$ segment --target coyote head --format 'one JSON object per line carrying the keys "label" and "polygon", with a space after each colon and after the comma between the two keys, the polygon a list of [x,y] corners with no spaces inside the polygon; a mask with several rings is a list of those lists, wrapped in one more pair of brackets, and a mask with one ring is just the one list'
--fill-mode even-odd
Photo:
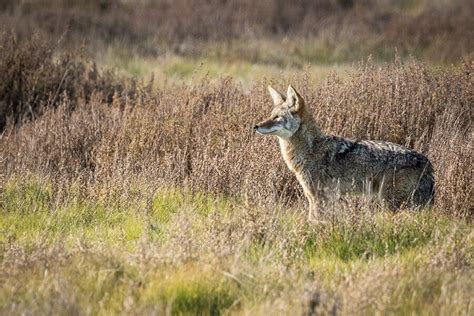
{"label": "coyote head", "polygon": [[274,106],[270,118],[261,122],[254,126],[254,128],[259,134],[266,135],[275,135],[287,140],[298,130],[305,115],[304,110],[304,102],[300,95],[295,90],[291,85],[288,88],[286,97],[271,87],[269,85],[268,89],[273,100]]}

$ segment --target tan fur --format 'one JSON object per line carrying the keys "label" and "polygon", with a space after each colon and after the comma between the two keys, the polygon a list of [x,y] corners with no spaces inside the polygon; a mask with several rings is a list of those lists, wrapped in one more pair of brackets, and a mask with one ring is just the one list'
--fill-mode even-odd
{"label": "tan fur", "polygon": [[417,152],[389,142],[379,141],[359,141],[323,134],[307,109],[301,96],[290,86],[285,97],[269,86],[269,90],[275,105],[270,118],[256,125],[255,129],[260,133],[278,136],[282,156],[290,170],[294,172],[305,193],[310,205],[309,218],[311,219],[327,202],[331,195],[342,195],[351,193],[372,195],[393,209],[403,206],[419,207],[433,202],[434,194],[434,179],[432,165],[426,157]]}

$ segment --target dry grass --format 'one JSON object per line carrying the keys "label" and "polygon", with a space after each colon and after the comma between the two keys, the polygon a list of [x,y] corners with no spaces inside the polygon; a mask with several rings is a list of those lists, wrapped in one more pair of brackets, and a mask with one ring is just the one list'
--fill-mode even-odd
{"label": "dry grass", "polygon": [[[36,36],[26,41],[20,41],[12,34],[2,33],[0,37],[0,70],[2,79],[0,85],[0,130],[4,129],[7,119],[11,119],[16,123],[26,118],[32,118],[41,113],[44,108],[58,106],[65,95],[70,99],[82,99],[88,102],[95,91],[101,91],[103,102],[112,102],[113,97],[131,93],[136,91],[134,80],[117,79],[112,71],[99,71],[94,62],[87,60],[79,51],[59,54],[57,45],[52,45],[50,41],[45,41]],[[68,106],[69,110],[74,109],[74,105]]]}
{"label": "dry grass", "polygon": [[230,77],[213,82],[204,79],[189,83],[165,83],[154,89],[155,85],[104,73],[75,55],[69,58],[53,54],[33,42],[16,44],[6,38],[0,64],[2,84],[0,98],[6,124],[0,138],[0,314],[48,313],[107,314],[111,313],[162,314],[230,313],[265,314],[269,312],[312,314],[472,314],[473,269],[472,188],[473,101],[472,86],[472,62],[436,72],[415,60],[378,65],[369,61],[350,70],[346,78],[332,75],[319,84],[305,71],[270,82],[279,88],[291,83],[300,89],[325,132],[360,138],[383,139],[410,146],[428,155],[435,167],[437,196],[433,209],[417,213],[407,210],[392,214],[359,200],[327,210],[327,223],[312,225],[305,222],[306,209],[297,183],[282,162],[275,139],[256,137],[250,127],[268,113],[271,106],[264,79],[246,90]]}
{"label": "dry grass", "polygon": [[[219,43],[231,49],[227,51],[220,49],[215,53],[244,56],[254,59],[256,54],[263,63],[273,62],[266,59],[268,52],[265,46],[247,49],[248,41],[268,39],[278,42],[285,38],[290,38],[290,43],[283,47],[284,52],[276,59],[281,59],[288,55],[295,55],[309,62],[357,61],[369,54],[385,60],[393,55],[393,49],[398,48],[400,54],[410,54],[438,62],[457,62],[461,57],[470,55],[474,50],[472,38],[474,6],[470,0],[447,1],[410,0],[406,1],[380,0],[349,1],[345,0],[327,0],[291,2],[278,0],[252,1],[248,0],[230,1],[208,0],[146,1],[97,1],[83,0],[79,1],[51,0],[22,1],[6,0],[0,6],[1,28],[13,29],[20,38],[29,38],[33,32],[38,32],[46,38],[64,38],[60,45],[76,48],[84,44],[94,54],[102,52],[111,45],[126,48],[135,54],[156,56],[170,53],[187,56],[201,56],[209,53],[208,44]],[[308,39],[313,45],[301,45]],[[226,45],[237,39],[237,45]],[[352,2],[353,6],[342,5]]]}
{"label": "dry grass", "polygon": [[[203,80],[190,84],[168,84],[155,91],[150,84],[140,84],[133,80],[122,80],[102,75],[93,67],[78,61],[75,68],[81,70],[68,72],[68,64],[53,62],[50,57],[36,63],[24,63],[26,52],[12,48],[18,53],[17,62],[3,62],[0,67],[10,70],[4,74],[3,104],[17,119],[25,114],[45,112],[38,119],[25,122],[18,130],[12,123],[4,132],[0,141],[2,149],[2,166],[7,179],[14,175],[29,173],[45,175],[60,187],[65,183],[75,183],[95,194],[111,194],[111,190],[128,191],[133,182],[147,182],[152,189],[164,184],[240,197],[264,203],[294,199],[300,192],[279,156],[274,139],[263,139],[255,135],[250,127],[269,112],[270,106],[265,88],[267,82],[260,82],[246,92],[230,78],[214,82]],[[466,63],[459,68],[434,72],[416,61],[398,62],[379,66],[368,62],[353,70],[344,81],[335,74],[318,86],[304,72],[291,78],[291,82],[301,90],[324,131],[349,137],[387,140],[414,148],[424,153],[433,161],[437,179],[437,195],[435,207],[439,210],[451,214],[465,215],[471,211],[472,175],[471,161],[472,141],[472,64]],[[283,87],[289,80],[281,77],[274,85]],[[45,105],[56,106],[45,110]]]}

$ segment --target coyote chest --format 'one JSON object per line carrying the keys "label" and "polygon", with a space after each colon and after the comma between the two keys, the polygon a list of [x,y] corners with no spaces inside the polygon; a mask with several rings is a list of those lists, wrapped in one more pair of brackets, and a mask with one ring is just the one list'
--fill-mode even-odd
{"label": "coyote chest", "polygon": [[310,162],[315,160],[314,159],[309,151],[304,148],[296,148],[290,145],[287,141],[283,139],[279,139],[280,149],[283,158],[289,169],[293,172],[299,174],[303,173],[304,171],[308,169],[308,163],[312,163]]}
{"label": "coyote chest", "polygon": [[309,164],[314,161],[311,156],[309,152],[302,151],[298,151],[289,144],[283,139],[279,139],[281,153],[286,164],[290,170],[295,174],[298,181],[302,187],[304,192],[307,197],[313,195],[313,187],[311,184],[311,176],[310,172],[314,171]]}

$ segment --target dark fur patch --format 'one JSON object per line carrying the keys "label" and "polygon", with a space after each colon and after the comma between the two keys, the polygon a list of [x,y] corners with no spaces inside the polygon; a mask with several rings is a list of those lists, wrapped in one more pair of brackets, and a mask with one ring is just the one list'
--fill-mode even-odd
{"label": "dark fur patch", "polygon": [[358,149],[359,148],[359,144],[355,141],[353,141],[334,136],[330,136],[327,140],[336,144],[333,153],[331,157],[330,156],[331,160],[341,160],[345,158],[348,154],[352,153]]}

